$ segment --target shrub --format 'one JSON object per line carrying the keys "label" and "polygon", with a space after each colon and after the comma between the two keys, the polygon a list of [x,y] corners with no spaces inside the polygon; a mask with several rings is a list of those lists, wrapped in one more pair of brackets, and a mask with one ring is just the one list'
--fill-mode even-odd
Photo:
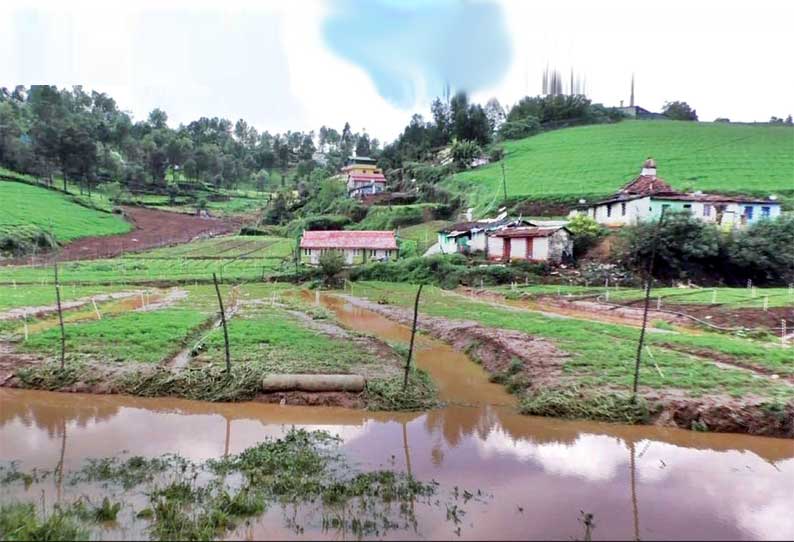
{"label": "shrub", "polygon": [[586,215],[580,214],[571,218],[566,227],[571,231],[573,237],[574,251],[574,256],[577,258],[583,255],[596,244],[599,239],[605,235],[605,229],[594,220]]}
{"label": "shrub", "polygon": [[742,231],[738,232],[728,251],[732,262],[743,277],[750,278],[759,283],[764,282],[784,284],[794,282],[794,216],[782,216],[772,220],[768,220],[757,223]]}
{"label": "shrub", "polygon": [[650,259],[656,238],[656,255],[654,263],[654,276],[662,278],[691,278],[711,273],[721,265],[722,240],[719,232],[715,226],[704,223],[687,213],[668,213],[660,225],[656,221],[643,223],[623,228],[621,235],[622,245],[618,251],[619,256],[631,267],[639,269],[646,268]]}
{"label": "shrub", "polygon": [[454,162],[459,169],[467,169],[475,159],[480,156],[482,150],[477,142],[468,140],[457,140],[452,143],[451,150],[451,154]]}
{"label": "shrub", "polygon": [[329,283],[333,281],[337,274],[341,272],[344,266],[344,259],[341,251],[329,250],[320,255],[319,262],[319,268],[326,282]]}
{"label": "shrub", "polygon": [[499,138],[504,140],[521,139],[535,134],[539,132],[541,128],[539,120],[533,116],[528,117],[513,121],[508,121],[502,124],[498,132]]}

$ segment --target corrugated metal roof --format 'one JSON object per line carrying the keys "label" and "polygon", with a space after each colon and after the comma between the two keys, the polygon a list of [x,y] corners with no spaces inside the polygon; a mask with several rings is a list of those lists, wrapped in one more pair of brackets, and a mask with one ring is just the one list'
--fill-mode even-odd
{"label": "corrugated metal roof", "polygon": [[398,248],[393,231],[364,231],[342,230],[333,230],[331,231],[304,231],[300,244],[300,248],[332,248],[343,249],[358,248],[392,250]]}
{"label": "corrugated metal roof", "polygon": [[564,228],[565,227],[539,227],[511,228],[502,230],[495,233],[494,236],[498,237],[515,238],[542,237],[547,237]]}

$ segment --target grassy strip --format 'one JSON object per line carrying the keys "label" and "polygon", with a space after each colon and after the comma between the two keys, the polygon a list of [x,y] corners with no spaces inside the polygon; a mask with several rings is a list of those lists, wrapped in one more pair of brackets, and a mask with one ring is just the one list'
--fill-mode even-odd
{"label": "grassy strip", "polygon": [[629,395],[610,393],[600,393],[592,391],[585,392],[576,387],[568,388],[535,390],[528,393],[520,402],[519,410],[522,414],[571,419],[586,419],[631,424],[643,424],[648,422],[651,416],[651,412],[646,401],[640,397],[635,403]]}
{"label": "grassy strip", "polygon": [[[437,288],[429,287],[423,290],[422,313],[446,318],[474,320],[486,326],[514,330],[549,339],[555,342],[561,349],[575,354],[564,364],[563,371],[585,385],[604,385],[619,389],[630,389],[639,330],[633,327],[572,319],[554,318],[526,311],[511,310],[444,292]],[[641,385],[654,389],[679,388],[695,396],[710,393],[724,393],[739,397],[753,394],[763,397],[788,398],[794,396],[792,388],[781,383],[757,378],[753,375],[739,370],[719,367],[687,354],[663,348],[665,342],[674,341],[694,347],[729,350],[747,360],[777,368],[784,364],[787,351],[778,348],[774,349],[753,341],[711,334],[694,335],[652,334],[646,336],[652,357],[646,355],[640,374]],[[398,283],[355,283],[355,294],[376,301],[381,299],[405,307],[410,307],[415,293],[414,286]]]}

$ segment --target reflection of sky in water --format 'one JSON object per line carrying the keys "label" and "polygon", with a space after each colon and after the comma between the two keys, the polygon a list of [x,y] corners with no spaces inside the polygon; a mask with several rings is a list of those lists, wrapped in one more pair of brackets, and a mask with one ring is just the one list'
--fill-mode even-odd
{"label": "reflection of sky in water", "polygon": [[[118,398],[115,408],[93,418],[81,411],[80,423],[70,418],[66,423],[65,457],[69,469],[78,466],[83,458],[119,454],[121,450],[149,456],[172,452],[197,460],[223,455],[227,445],[230,453],[237,453],[267,437],[277,437],[293,425],[309,430],[322,429],[341,436],[353,463],[371,467],[388,466],[403,470],[409,460],[417,479],[439,481],[443,487],[482,489],[495,497],[486,504],[468,503],[470,523],[464,537],[563,538],[581,537],[577,520],[580,508],[596,514],[597,538],[633,537],[632,493],[630,464],[631,444],[604,425],[591,432],[569,423],[518,417],[500,418],[495,411],[459,408],[403,417],[344,411],[335,425],[332,412],[265,405],[217,406],[240,416],[213,413],[214,406],[203,405],[193,414],[190,409],[149,411],[142,400]],[[774,466],[752,451],[695,449],[663,441],[664,431],[657,438],[637,438],[635,445],[635,488],[641,538],[689,535],[702,538],[794,538],[794,521],[790,512],[794,497],[794,457],[777,461]],[[38,465],[51,469],[57,461],[62,443],[63,414],[69,415],[68,402],[43,405],[39,412],[35,398],[21,407],[1,395],[3,414],[0,418],[0,460],[21,459],[26,470]],[[450,526],[438,517],[438,509],[422,511],[424,537],[450,537]],[[643,434],[656,435],[653,429],[645,428]],[[615,425],[615,432],[632,433]],[[517,506],[524,508],[523,516],[518,516]],[[700,436],[702,446],[710,436]]]}
{"label": "reflection of sky in water", "polygon": [[365,70],[382,96],[394,104],[405,108],[426,97],[441,96],[445,82],[456,88],[472,92],[495,85],[505,74],[511,62],[511,43],[500,6],[493,2],[466,2],[458,0],[410,1],[380,0],[337,0],[324,26],[324,37],[331,50]]}

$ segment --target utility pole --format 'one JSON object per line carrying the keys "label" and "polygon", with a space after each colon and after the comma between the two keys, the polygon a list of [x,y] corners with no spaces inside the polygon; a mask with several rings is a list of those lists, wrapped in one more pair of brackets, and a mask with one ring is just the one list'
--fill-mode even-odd
{"label": "utility pole", "polygon": [[508,198],[507,194],[506,181],[505,171],[504,160],[504,156],[500,161],[502,177],[503,187],[504,196],[504,200],[505,206],[507,203],[507,198]]}
{"label": "utility pole", "polygon": [[407,390],[408,379],[410,366],[414,345],[418,313],[418,306],[423,284],[420,284],[415,299],[413,320],[411,336],[405,368],[403,387],[403,391]]}
{"label": "utility pole", "polygon": [[215,273],[213,273],[213,280],[215,288],[220,309],[222,326],[223,327],[225,347],[225,358],[227,375],[229,375],[231,371],[230,358],[230,351],[228,334],[227,325],[223,303],[218,284],[217,278]]}
{"label": "utility pole", "polygon": [[652,276],[659,234],[665,215],[665,208],[663,207],[661,211],[660,217],[655,229],[652,241],[651,256],[647,267],[642,325],[636,354],[635,367],[632,392],[632,401],[636,403],[636,397],[637,393],[642,352],[646,332],[651,290],[652,282]]}
{"label": "utility pole", "polygon": [[65,334],[61,303],[60,286],[58,275],[58,269],[57,258],[54,262],[54,275],[57,307],[59,319],[60,331],[61,335],[60,342],[61,346],[60,359],[60,369],[63,370],[65,365]]}

